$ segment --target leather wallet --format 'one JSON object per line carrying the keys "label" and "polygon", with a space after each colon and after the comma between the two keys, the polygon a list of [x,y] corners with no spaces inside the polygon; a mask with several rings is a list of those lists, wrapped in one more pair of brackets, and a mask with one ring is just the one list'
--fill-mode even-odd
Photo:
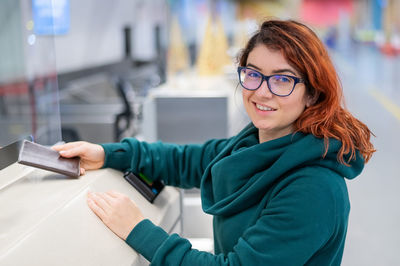
{"label": "leather wallet", "polygon": [[65,158],[60,156],[58,152],[42,145],[25,140],[24,139],[19,155],[18,162],[22,164],[58,173],[76,178],[80,176],[80,157],[69,158]]}

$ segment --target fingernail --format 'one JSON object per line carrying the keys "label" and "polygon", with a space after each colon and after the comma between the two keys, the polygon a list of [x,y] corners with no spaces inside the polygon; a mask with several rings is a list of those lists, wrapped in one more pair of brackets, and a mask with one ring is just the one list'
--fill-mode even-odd
{"label": "fingernail", "polygon": [[66,151],[60,151],[59,153],[62,155],[66,154]]}

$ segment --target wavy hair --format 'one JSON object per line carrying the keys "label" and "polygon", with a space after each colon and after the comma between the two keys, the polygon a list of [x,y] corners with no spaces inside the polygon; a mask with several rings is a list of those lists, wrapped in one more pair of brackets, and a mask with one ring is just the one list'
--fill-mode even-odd
{"label": "wavy hair", "polygon": [[344,107],[344,102],[340,80],[329,56],[323,44],[317,36],[310,28],[303,24],[292,20],[268,20],[263,22],[260,28],[250,39],[245,47],[238,56],[239,66],[245,66],[250,52],[258,45],[265,45],[270,49],[281,51],[283,55],[290,65],[300,72],[304,80],[307,92],[311,97],[313,104],[305,110],[295,122],[296,132],[310,133],[317,137],[324,138],[325,150],[323,157],[326,156],[329,146],[329,138],[333,138],[341,141],[342,146],[338,153],[337,158],[339,162],[345,165],[356,158],[356,151],[358,151],[367,163],[375,150],[372,143],[370,142],[371,132],[367,126],[356,118],[348,111]]}

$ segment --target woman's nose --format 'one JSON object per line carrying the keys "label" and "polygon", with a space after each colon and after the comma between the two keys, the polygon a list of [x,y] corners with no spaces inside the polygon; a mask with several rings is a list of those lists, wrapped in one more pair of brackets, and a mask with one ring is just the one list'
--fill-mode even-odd
{"label": "woman's nose", "polygon": [[264,80],[259,88],[257,89],[255,93],[259,95],[260,96],[264,97],[271,98],[273,95],[270,90],[269,88],[266,80]]}

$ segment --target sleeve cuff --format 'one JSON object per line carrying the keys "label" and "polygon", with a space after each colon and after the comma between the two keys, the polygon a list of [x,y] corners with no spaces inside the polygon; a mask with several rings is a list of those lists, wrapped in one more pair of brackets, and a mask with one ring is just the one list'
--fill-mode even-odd
{"label": "sleeve cuff", "polygon": [[132,149],[130,144],[127,142],[122,142],[118,143],[110,143],[100,144],[103,148],[105,152],[105,159],[104,164],[101,168],[110,168],[117,169],[123,171],[124,171],[131,167],[131,162],[133,155]]}
{"label": "sleeve cuff", "polygon": [[145,219],[135,226],[126,239],[126,243],[134,249],[141,254],[149,261],[151,261],[155,254],[158,249],[162,244],[169,236],[162,228],[155,225],[148,219]]}

